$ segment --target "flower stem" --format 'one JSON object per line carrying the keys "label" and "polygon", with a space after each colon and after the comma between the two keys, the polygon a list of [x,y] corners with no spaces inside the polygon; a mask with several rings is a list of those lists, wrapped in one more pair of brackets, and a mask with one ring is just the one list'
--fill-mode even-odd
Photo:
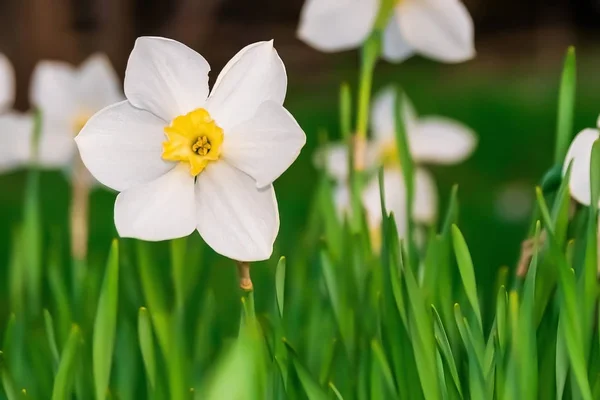
{"label": "flower stem", "polygon": [[239,285],[242,290],[246,292],[249,292],[253,290],[253,284],[250,275],[250,263],[246,262],[236,261],[239,279]]}
{"label": "flower stem", "polygon": [[72,195],[70,207],[71,250],[72,260],[72,268],[73,288],[75,296],[79,298],[85,276],[85,264],[87,256],[88,248],[89,224],[88,220],[89,214],[89,204],[90,176],[82,161],[78,155],[74,168],[72,179]]}

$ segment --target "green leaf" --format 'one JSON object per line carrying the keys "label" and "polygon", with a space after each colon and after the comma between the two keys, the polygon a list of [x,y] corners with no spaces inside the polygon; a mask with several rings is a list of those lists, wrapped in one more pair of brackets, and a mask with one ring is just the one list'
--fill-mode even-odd
{"label": "green leaf", "polygon": [[27,243],[23,254],[27,280],[26,279],[29,310],[35,314],[39,312],[41,301],[42,273],[42,231],[40,210],[39,203],[39,171],[34,169],[29,172],[25,197],[23,235],[23,243]]}
{"label": "green leaf", "polygon": [[[423,392],[427,399],[439,399],[441,394],[437,377],[436,345],[431,318],[431,314],[427,309],[425,305],[425,301],[410,266],[402,263],[402,269],[404,272],[406,288],[410,306],[409,323],[410,334],[413,342],[415,359]],[[392,215],[390,218],[391,227],[395,227],[395,222]]]}
{"label": "green leaf", "polygon": [[569,47],[564,63],[559,91],[557,129],[555,156],[555,163],[562,163],[566,155],[571,140],[573,128],[573,120],[575,104],[576,80],[576,70],[575,51],[574,47]]}
{"label": "green leaf", "polygon": [[[587,365],[583,347],[581,332],[582,328],[579,305],[577,300],[575,278],[572,271],[569,266],[565,255],[557,242],[552,229],[552,223],[547,213],[542,212],[542,218],[548,233],[547,235],[551,254],[557,265],[559,280],[559,285],[561,292],[561,319],[563,312],[566,319],[563,324],[564,330],[564,336],[575,378],[582,396],[586,400],[591,400],[591,392],[587,376]],[[538,202],[540,209],[547,208],[539,187],[536,192]]]}
{"label": "green leaf", "polygon": [[53,320],[50,312],[46,309],[43,310],[44,317],[46,336],[47,336],[49,348],[53,359],[53,364],[55,372],[58,367],[59,361],[60,361],[60,357],[57,344],[56,343],[55,333]]}
{"label": "green leaf", "polygon": [[473,341],[473,338],[462,314],[459,304],[455,304],[455,320],[464,345],[467,351],[469,372],[469,392],[472,399],[482,399],[487,398],[486,393],[486,387],[485,378],[481,363],[481,356],[476,349],[476,345]]}
{"label": "green leaf", "polygon": [[451,346],[449,340],[438,312],[435,307],[431,304],[432,311],[434,318],[435,335],[436,341],[447,365],[455,386],[461,398],[463,398],[462,389],[459,376]]}
{"label": "green leaf", "polygon": [[344,400],[343,397],[337,388],[333,383],[334,382],[329,382],[329,384],[328,384],[330,388],[336,397],[337,400]]}
{"label": "green leaf", "polygon": [[156,379],[156,362],[155,351],[151,320],[150,316],[147,309],[143,307],[140,307],[138,315],[138,338],[143,361],[146,373],[151,389],[155,389]]}
{"label": "green leaf", "polygon": [[4,358],[4,353],[0,351],[0,376],[2,383],[3,388],[5,393],[8,400],[16,400],[20,398],[18,393],[14,382],[11,376],[8,371]]}
{"label": "green leaf", "polygon": [[395,122],[396,144],[400,163],[402,167],[406,196],[407,233],[406,237],[408,249],[408,265],[413,269],[417,264],[417,259],[416,245],[414,242],[414,223],[413,218],[415,183],[415,169],[409,146],[405,117],[405,102],[409,101],[401,90],[398,90],[396,94],[395,117]]}
{"label": "green leaf", "polygon": [[496,303],[496,327],[498,343],[499,348],[501,353],[501,358],[505,355],[508,334],[507,330],[506,319],[508,296],[505,287],[501,286],[498,292]]}
{"label": "green leaf", "polygon": [[479,331],[482,332],[483,329],[481,313],[476,288],[476,284],[473,265],[470,253],[464,238],[458,227],[455,225],[452,226],[452,236],[455,253],[458,266],[464,289],[470,304],[475,314],[478,324]]}
{"label": "green leaf", "polygon": [[300,361],[296,352],[288,341],[284,340],[286,346],[299,379],[305,392],[305,393],[309,400],[325,400],[328,398],[326,393],[320,386],[317,381]]}
{"label": "green leaf", "polygon": [[68,340],[62,353],[58,370],[55,378],[52,396],[52,400],[63,400],[71,398],[73,384],[77,370],[77,361],[81,338],[81,333],[80,329],[77,325],[73,325]]}
{"label": "green leaf", "polygon": [[281,257],[277,265],[276,270],[276,277],[275,275],[276,283],[276,292],[277,304],[279,312],[281,318],[283,318],[284,307],[285,293],[285,288],[286,266],[286,261],[285,257]]}
{"label": "green leaf", "polygon": [[386,383],[389,393],[396,394],[397,391],[392,372],[383,350],[380,343],[376,340],[371,340],[371,348],[376,360],[377,361],[385,383]]}
{"label": "green leaf", "polygon": [[100,294],[94,327],[93,340],[93,367],[96,399],[101,400],[106,398],[110,377],[116,331],[118,302],[119,260],[118,240],[113,240],[108,258],[104,280]]}

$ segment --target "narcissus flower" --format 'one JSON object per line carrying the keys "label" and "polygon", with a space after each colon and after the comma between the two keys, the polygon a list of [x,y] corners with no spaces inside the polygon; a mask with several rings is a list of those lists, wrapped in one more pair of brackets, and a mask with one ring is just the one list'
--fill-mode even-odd
{"label": "narcissus flower", "polygon": [[287,84],[285,67],[274,48],[272,41],[255,43],[244,48],[227,63],[209,94],[208,80],[209,64],[201,55],[179,42],[162,38],[143,37],[138,39],[130,56],[125,77],[125,93],[127,100],[102,110],[91,118],[76,139],[82,159],[95,178],[107,186],[119,191],[115,206],[115,223],[120,236],[155,241],[183,237],[197,230],[206,242],[218,253],[239,261],[255,261],[269,258],[279,227],[278,208],[272,183],[294,162],[305,142],[305,134],[288,111],[283,106]]}
{"label": "narcissus flower", "polygon": [[[383,34],[383,57],[389,61],[400,62],[416,53],[435,60],[452,63],[465,61],[475,56],[473,20],[461,0],[387,0],[395,3]],[[302,10],[298,35],[300,39],[320,51],[331,52],[341,51],[359,47],[373,30],[380,10],[380,4],[384,0],[307,0]]]}
{"label": "narcissus flower", "polygon": [[563,175],[566,174],[569,164],[572,163],[569,185],[571,196],[579,203],[590,206],[591,200],[591,179],[590,174],[592,149],[594,142],[600,138],[600,117],[597,122],[598,128],[588,128],[579,132],[571,144],[567,153],[563,167]]}
{"label": "narcissus flower", "polygon": [[7,57],[0,53],[0,173],[9,171],[27,164],[31,158],[31,145],[33,125],[33,120],[30,114],[17,112],[11,109],[14,103],[15,97],[15,76],[13,68]]}
{"label": "narcissus flower", "polygon": [[[434,116],[419,118],[416,113],[409,99],[405,97],[403,103],[403,115],[411,154],[416,165],[415,179],[414,220],[428,225],[435,220],[437,212],[437,191],[435,181],[429,172],[419,165],[426,164],[450,165],[461,162],[473,152],[477,142],[475,133],[469,128],[448,118]],[[396,103],[396,95],[393,88],[386,88],[374,100],[371,114],[372,118],[371,123],[372,138],[367,147],[367,167],[371,169],[383,164],[387,211],[394,211],[400,235],[404,234],[407,220],[405,212],[406,200],[406,191],[395,139],[395,120],[394,111]],[[348,191],[345,185],[348,174],[348,153],[344,144],[329,145],[315,160],[321,163],[332,176],[340,183],[336,197],[336,203],[339,209],[346,210],[349,203]],[[372,228],[377,228],[381,220],[378,177],[374,177],[365,188],[362,199]]]}
{"label": "narcissus flower", "polygon": [[75,158],[75,145],[74,138],[92,115],[96,112],[107,106],[123,100],[123,96],[119,79],[108,58],[103,54],[94,54],[78,67],[59,61],[41,61],[36,67],[33,73],[30,96],[32,105],[38,108],[41,112],[41,128],[37,151],[37,165],[48,168],[69,168]]}

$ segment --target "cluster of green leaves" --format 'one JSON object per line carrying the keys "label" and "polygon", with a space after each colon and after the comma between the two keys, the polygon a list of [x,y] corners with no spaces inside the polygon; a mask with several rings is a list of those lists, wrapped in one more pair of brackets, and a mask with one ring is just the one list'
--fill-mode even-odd
{"label": "cluster of green leaves", "polygon": [[[458,188],[453,188],[441,227],[431,229],[423,246],[414,239],[415,226],[409,221],[407,237],[399,239],[395,216],[383,214],[380,245],[375,246],[355,189],[352,219],[342,222],[334,206],[331,181],[322,175],[304,238],[289,258],[257,265],[254,270],[256,292],[244,293],[236,289],[232,271],[227,284],[215,281],[215,262],[197,235],[172,241],[166,246],[129,240],[113,241],[107,256],[82,263],[65,258],[60,238],[45,239],[39,207],[39,176],[35,170],[30,173],[22,224],[13,234],[7,293],[0,296],[13,313],[2,324],[0,379],[5,399],[104,399],[297,399],[451,399],[558,398],[591,399],[600,397],[600,332],[598,328],[598,209],[572,206],[567,179],[557,179],[561,170],[554,167],[537,190],[537,203],[529,233],[531,254],[524,274],[512,277],[501,268],[493,293],[478,292],[471,254],[459,227]],[[570,141],[575,69],[573,52],[568,53],[560,96],[556,160],[560,164]],[[402,120],[398,111],[397,143],[410,200],[413,189],[413,168]],[[592,205],[600,200],[600,146],[595,144],[592,157]],[[350,95],[347,85],[342,90],[342,130],[349,139]],[[408,200],[406,214],[411,215],[413,204]]]}

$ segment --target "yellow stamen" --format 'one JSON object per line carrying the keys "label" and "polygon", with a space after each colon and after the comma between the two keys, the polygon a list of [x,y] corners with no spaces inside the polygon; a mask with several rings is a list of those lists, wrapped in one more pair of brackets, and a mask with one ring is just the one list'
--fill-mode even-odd
{"label": "yellow stamen", "polygon": [[77,114],[72,123],[73,129],[74,134],[77,135],[83,128],[91,116],[91,114],[84,112]]}
{"label": "yellow stamen", "polygon": [[396,143],[392,140],[382,146],[379,157],[382,165],[385,166],[397,166],[400,164],[400,160],[398,154]]}
{"label": "yellow stamen", "polygon": [[163,142],[163,151],[162,158],[168,161],[178,161],[190,163],[190,174],[193,176],[199,175],[209,162],[218,160],[220,153],[223,140],[223,131],[215,122],[211,117],[207,110],[200,108],[187,114],[176,117],[164,130],[167,137],[167,141]]}

